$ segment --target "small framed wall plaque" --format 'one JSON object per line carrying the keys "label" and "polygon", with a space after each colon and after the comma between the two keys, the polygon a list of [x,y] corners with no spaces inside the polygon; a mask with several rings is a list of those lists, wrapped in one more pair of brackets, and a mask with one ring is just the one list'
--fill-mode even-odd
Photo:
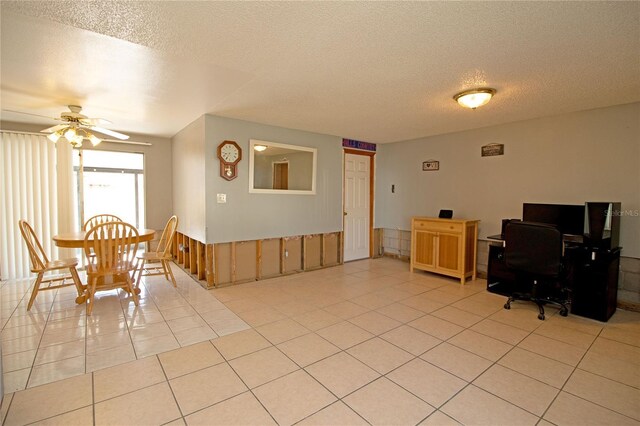
{"label": "small framed wall plaque", "polygon": [[495,143],[491,144],[485,145],[481,147],[481,155],[482,157],[493,156],[499,156],[504,155],[504,144],[500,144]]}
{"label": "small framed wall plaque", "polygon": [[435,171],[439,170],[439,161],[433,160],[427,160],[422,163],[422,170],[425,171]]}

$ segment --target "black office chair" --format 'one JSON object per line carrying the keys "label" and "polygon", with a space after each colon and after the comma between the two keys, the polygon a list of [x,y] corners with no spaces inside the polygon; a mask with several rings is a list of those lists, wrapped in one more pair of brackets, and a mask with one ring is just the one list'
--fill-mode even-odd
{"label": "black office chair", "polygon": [[516,277],[516,288],[504,305],[504,309],[510,309],[513,300],[526,300],[535,302],[539,308],[539,320],[545,320],[544,304],[551,303],[561,306],[560,315],[567,316],[570,302],[568,283],[569,270],[563,265],[563,240],[561,232],[554,226],[542,223],[528,222],[511,222],[505,226],[505,265],[514,272]]}

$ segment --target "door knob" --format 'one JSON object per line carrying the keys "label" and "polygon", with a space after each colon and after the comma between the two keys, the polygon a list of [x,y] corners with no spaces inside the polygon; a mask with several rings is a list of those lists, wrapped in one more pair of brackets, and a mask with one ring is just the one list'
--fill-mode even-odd
{"label": "door knob", "polygon": [[346,216],[347,216],[347,212],[343,212],[343,215]]}

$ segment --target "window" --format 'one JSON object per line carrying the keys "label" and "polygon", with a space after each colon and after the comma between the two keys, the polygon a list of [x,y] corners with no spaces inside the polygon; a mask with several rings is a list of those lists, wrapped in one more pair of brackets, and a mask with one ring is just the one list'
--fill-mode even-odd
{"label": "window", "polygon": [[[77,197],[77,219],[80,226],[89,218],[98,214],[112,214],[133,225],[137,228],[145,228],[144,163],[144,155],[140,153],[134,153],[92,150],[74,150],[74,177],[75,193]],[[83,173],[79,173],[81,163]]]}

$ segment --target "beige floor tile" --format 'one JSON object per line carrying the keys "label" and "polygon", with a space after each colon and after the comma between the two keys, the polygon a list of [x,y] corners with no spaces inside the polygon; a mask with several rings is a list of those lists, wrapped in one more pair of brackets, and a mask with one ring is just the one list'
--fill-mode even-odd
{"label": "beige floor tile", "polygon": [[[538,309],[535,304],[526,302],[521,302],[517,303],[513,303],[510,310],[502,309],[488,317],[489,319],[522,329],[531,332],[541,326],[543,322],[537,318],[538,313]],[[504,301],[506,302],[506,297]]]}
{"label": "beige floor tile", "polygon": [[79,328],[59,330],[50,332],[45,331],[40,342],[40,347],[43,347],[53,345],[57,345],[85,338],[86,327],[77,327]]}
{"label": "beige floor tile", "polygon": [[506,300],[506,297],[490,301],[480,301],[471,297],[457,301],[450,306],[484,317],[487,317],[503,309],[503,306]]}
{"label": "beige floor tile", "polygon": [[372,381],[378,378],[380,374],[345,352],[341,352],[314,364],[306,367],[306,371],[314,377],[328,389],[340,398],[341,398]]}
{"label": "beige floor tile", "polygon": [[[4,425],[25,424],[41,420],[91,405],[92,401],[92,384],[91,375],[87,374],[29,389],[15,393]],[[44,405],[42,401],[48,401]]]}
{"label": "beige floor tile", "polygon": [[27,369],[18,370],[10,372],[3,373],[3,390],[5,393],[18,391],[22,390],[26,388],[28,379],[31,372],[31,368],[25,368]]}
{"label": "beige floor tile", "polygon": [[224,303],[229,309],[238,314],[239,313],[255,310],[261,309],[265,308],[266,305],[255,299],[251,298],[244,298],[230,301]]}
{"label": "beige floor tile", "polygon": [[180,346],[173,334],[169,334],[138,341],[133,340],[133,344],[137,357],[140,358],[153,355],[175,349],[179,348]]}
{"label": "beige floor tile", "polygon": [[53,362],[36,366],[33,367],[27,386],[30,388],[75,376],[85,374],[85,356],[79,356],[59,361]]}
{"label": "beige floor tile", "polygon": [[19,370],[26,368],[30,368],[34,364],[34,360],[36,356],[36,350],[31,350],[7,355],[3,355],[1,360],[3,368],[2,371],[5,372],[9,372]]}
{"label": "beige floor tile", "polygon": [[323,359],[340,351],[340,349],[318,335],[314,333],[310,333],[283,343],[277,346],[283,352],[291,359],[300,366],[303,367]]}
{"label": "beige floor tile", "polygon": [[86,372],[90,372],[136,360],[136,355],[132,344],[130,343],[124,345],[92,353],[86,355]]}
{"label": "beige floor tile", "polygon": [[214,345],[227,360],[230,360],[271,346],[271,343],[253,329],[249,329],[225,336],[212,340]]}
{"label": "beige floor tile", "polygon": [[125,331],[119,331],[121,332],[111,333],[96,336],[92,338],[90,337],[86,339],[86,353],[89,354],[123,346],[132,344],[129,333]]}
{"label": "beige floor tile", "polygon": [[374,338],[351,348],[347,352],[381,374],[385,374],[412,359],[413,355],[379,338]]}
{"label": "beige floor tile", "polygon": [[170,384],[183,415],[187,415],[196,411],[237,395],[246,391],[247,388],[227,363],[223,363],[170,380]]}
{"label": "beige floor tile", "polygon": [[361,306],[370,310],[374,310],[390,304],[394,303],[394,301],[388,299],[383,295],[373,292],[375,293],[370,293],[351,299],[351,301]]}
{"label": "beige floor tile", "polygon": [[364,307],[349,301],[345,301],[325,307],[324,310],[343,319],[348,319],[362,314],[368,311],[368,309]]}
{"label": "beige floor tile", "polygon": [[562,387],[573,371],[573,367],[535,353],[516,347],[499,360],[498,363],[513,370],[538,380],[559,389]]}
{"label": "beige floor tile", "polygon": [[431,315],[453,323],[462,327],[467,328],[483,320],[482,316],[467,312],[466,311],[449,306],[446,306],[431,313]]}
{"label": "beige floor tile", "polygon": [[162,315],[167,322],[177,319],[196,315],[196,311],[191,307],[182,305],[183,306],[179,306],[167,309],[160,309]]}
{"label": "beige floor tile", "polygon": [[429,313],[441,308],[447,304],[438,302],[426,296],[426,292],[422,294],[405,299],[399,302],[400,303],[425,313]]}
{"label": "beige floor tile", "polygon": [[6,328],[2,330],[2,334],[0,338],[4,346],[5,341],[34,336],[41,336],[44,332],[45,327],[38,325],[25,325],[23,326],[18,326],[10,328]]}
{"label": "beige floor tile", "polygon": [[333,426],[338,425],[361,426],[369,425],[365,420],[348,407],[343,402],[338,401],[301,421],[296,425],[313,426]]}
{"label": "beige floor tile", "polygon": [[473,384],[534,414],[542,416],[560,390],[507,368],[495,364],[473,382]]}
{"label": "beige floor tile", "polygon": [[474,379],[489,367],[492,363],[486,359],[462,349],[444,342],[422,355],[421,358],[469,382]]}
{"label": "beige floor tile", "polygon": [[183,375],[224,362],[224,359],[210,341],[200,343],[196,344],[160,354],[158,356],[166,375],[169,380]]}
{"label": "beige floor tile", "polygon": [[191,316],[187,316],[170,320],[167,321],[168,326],[174,334],[178,332],[208,325],[199,315],[193,315]]}
{"label": "beige floor tile", "polygon": [[184,419],[189,426],[194,426],[199,425],[203,426],[216,425],[224,426],[241,425],[277,425],[273,419],[251,392],[246,392],[229,399],[218,403],[188,416]]}
{"label": "beige floor tile", "polygon": [[[20,338],[9,340],[5,340],[1,342],[2,346],[2,352],[3,356],[11,354],[25,351],[38,349],[41,337],[40,335],[34,335],[28,337]],[[4,334],[4,330],[2,333]]]}
{"label": "beige floor tile", "polygon": [[638,425],[638,422],[630,418],[565,392],[560,393],[544,416],[545,419],[557,425],[579,425],[584,426],[619,425]]}
{"label": "beige floor tile", "polygon": [[219,336],[206,324],[204,326],[183,330],[173,333],[178,342],[182,347],[214,339]]}
{"label": "beige floor tile", "polygon": [[347,405],[372,425],[386,425],[417,424],[435,410],[431,406],[387,379],[383,377],[348,396],[343,400]]}
{"label": "beige floor tile", "polygon": [[378,312],[384,315],[402,323],[406,323],[414,320],[424,315],[424,312],[410,307],[401,303],[393,303],[395,304],[388,305],[378,309],[377,312]]}
{"label": "beige floor tile", "polygon": [[42,348],[38,352],[35,359],[35,365],[72,358],[77,356],[84,355],[86,345],[84,339],[71,342]]}
{"label": "beige floor tile", "polygon": [[640,348],[640,330],[627,327],[615,327],[609,326],[604,328],[604,329],[600,335],[601,337],[635,346]]}
{"label": "beige floor tile", "polygon": [[324,328],[342,321],[340,317],[334,315],[323,310],[316,310],[308,312],[293,317],[294,320],[302,325],[308,329],[314,331]]}
{"label": "beige floor tile", "polygon": [[298,323],[291,319],[284,319],[257,328],[255,329],[274,345],[275,345],[308,333],[310,331]]}
{"label": "beige floor tile", "polygon": [[182,418],[180,418],[175,420],[164,424],[163,426],[186,426],[186,423],[184,419]]}
{"label": "beige floor tile", "polygon": [[578,368],[625,384],[636,388],[640,388],[640,366],[637,364],[606,356],[593,351],[588,351],[578,365]]}
{"label": "beige floor tile", "polygon": [[94,397],[96,402],[103,401],[162,382],[166,380],[165,376],[157,357],[150,357],[123,364],[97,371],[93,374],[94,380]]}
{"label": "beige floor tile", "polygon": [[150,424],[161,424],[169,422],[181,417],[180,412],[168,384],[164,382],[125,395],[95,404],[95,425]]}
{"label": "beige floor tile", "polygon": [[371,311],[366,313],[348,320],[348,321],[369,332],[375,335],[382,334],[395,328],[401,325],[400,322],[374,311]]}
{"label": "beige floor tile", "polygon": [[545,321],[545,323],[535,330],[535,334],[537,334],[557,340],[575,346],[585,349],[588,349],[595,339],[597,337],[592,334],[586,333],[562,326],[561,323],[555,322],[554,323]]}
{"label": "beige floor tile", "polygon": [[464,328],[452,323],[430,315],[425,315],[425,316],[411,322],[408,325],[442,340],[446,340],[450,338],[464,330]]}
{"label": "beige floor tile", "polygon": [[163,336],[173,334],[170,328],[166,322],[159,322],[157,323],[147,324],[135,327],[130,330],[131,337],[134,342]]}
{"label": "beige floor tile", "polygon": [[71,426],[92,425],[94,424],[93,407],[89,406],[53,417],[37,422],[37,425],[42,426]]}
{"label": "beige floor tile", "polygon": [[636,420],[640,420],[640,390],[585,371],[577,369],[568,380],[563,390],[574,395],[613,410]]}
{"label": "beige floor tile", "polygon": [[301,420],[331,404],[336,401],[335,397],[308,374],[301,369],[257,388],[253,391],[256,396],[273,417],[279,425],[290,425]]}
{"label": "beige floor tile", "polygon": [[259,309],[246,311],[238,313],[238,316],[244,320],[245,322],[253,327],[256,327],[287,318],[287,316],[273,308],[269,307],[264,307]]}
{"label": "beige floor tile", "polygon": [[441,340],[420,331],[412,327],[405,325],[403,325],[380,336],[383,339],[416,356],[420,355],[439,344]]}
{"label": "beige floor tile", "polygon": [[0,397],[1,402],[0,407],[0,424],[4,424],[5,419],[8,412],[9,407],[14,395],[13,393],[6,393]]}
{"label": "beige floor tile", "polygon": [[470,385],[444,405],[440,410],[462,424],[485,425],[500,425],[504,424],[515,425],[535,425],[539,418],[487,392],[472,385]]}
{"label": "beige floor tile", "polygon": [[251,389],[299,369],[297,365],[276,348],[272,347],[237,358],[229,362],[231,366],[242,379],[247,386]]}
{"label": "beige floor tile", "polygon": [[470,330],[477,332],[512,345],[516,345],[530,334],[527,331],[514,327],[489,319],[486,319],[470,327]]}
{"label": "beige floor tile", "polygon": [[468,351],[493,361],[496,361],[509,351],[513,346],[476,332],[469,330],[464,330],[464,331],[448,340],[449,343],[467,350]]}
{"label": "beige floor tile", "polygon": [[[428,299],[447,305],[455,302],[466,297],[466,295],[460,294],[456,294],[449,291],[443,291],[442,289],[449,286],[441,286],[443,287],[433,290],[432,290],[422,294]],[[456,284],[451,283],[452,286]]]}
{"label": "beige floor tile", "polygon": [[386,375],[389,379],[433,406],[438,407],[442,405],[454,395],[467,385],[467,382],[431,364],[420,359],[415,359]]}
{"label": "beige floor tile", "polygon": [[297,301],[293,300],[289,300],[285,302],[273,304],[273,308],[285,315],[289,317],[298,315],[302,314],[306,312],[312,311],[317,309],[315,306]]}
{"label": "beige floor tile", "polygon": [[347,321],[345,321],[320,330],[316,333],[343,350],[356,345],[374,337],[374,335]]}
{"label": "beige floor tile", "polygon": [[586,351],[585,349],[570,345],[554,339],[535,334],[530,335],[516,346],[541,355],[542,355],[573,366],[577,365]]}
{"label": "beige floor tile", "polygon": [[129,311],[125,311],[126,317],[127,327],[132,328],[166,321],[160,311],[143,309],[139,307],[135,307]]}
{"label": "beige floor tile", "polygon": [[461,424],[450,417],[438,410],[430,415],[427,419],[420,423],[421,426],[457,426]]}
{"label": "beige floor tile", "polygon": [[590,348],[589,351],[612,358],[620,360],[637,365],[640,365],[640,348],[634,346],[608,339],[598,337]]}

